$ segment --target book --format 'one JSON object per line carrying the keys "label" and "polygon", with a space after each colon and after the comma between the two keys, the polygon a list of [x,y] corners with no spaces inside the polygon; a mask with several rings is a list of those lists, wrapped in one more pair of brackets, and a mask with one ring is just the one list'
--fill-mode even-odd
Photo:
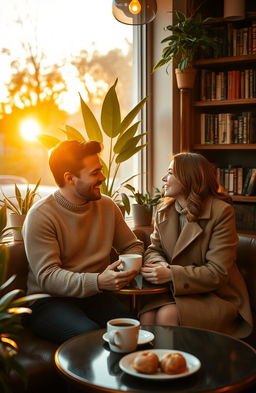
{"label": "book", "polygon": [[254,195],[256,191],[256,168],[252,168],[251,170],[251,174],[248,185],[246,190],[245,195],[250,196]]}
{"label": "book", "polygon": [[251,178],[252,168],[248,168],[247,173],[245,177],[245,178],[243,186],[243,190],[242,194],[245,195],[246,195],[247,189],[250,179]]}

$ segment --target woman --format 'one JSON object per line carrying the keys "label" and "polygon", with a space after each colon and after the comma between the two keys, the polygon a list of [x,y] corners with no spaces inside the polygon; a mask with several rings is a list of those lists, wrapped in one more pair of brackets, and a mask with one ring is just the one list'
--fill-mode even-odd
{"label": "woman", "polygon": [[171,295],[165,294],[149,298],[144,298],[145,303],[140,310],[140,320],[143,325],[181,325],[215,330],[238,337],[244,337],[250,334],[252,327],[252,319],[247,290],[243,279],[235,263],[237,239],[234,210],[230,203],[232,198],[217,191],[219,187],[211,164],[202,155],[194,153],[181,153],[174,156],[167,173],[163,178],[165,193],[164,201],[158,209],[155,220],[154,231],[151,237],[151,244],[146,251],[141,274],[148,281],[155,284],[170,283]]}

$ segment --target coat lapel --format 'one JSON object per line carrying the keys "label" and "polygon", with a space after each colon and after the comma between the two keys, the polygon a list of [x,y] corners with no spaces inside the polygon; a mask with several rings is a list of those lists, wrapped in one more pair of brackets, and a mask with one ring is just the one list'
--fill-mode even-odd
{"label": "coat lapel", "polygon": [[[159,223],[159,229],[161,233],[161,237],[165,247],[168,251],[168,254],[172,257],[172,261],[175,258],[186,248],[201,234],[206,223],[210,218],[211,214],[212,198],[208,198],[205,202],[203,206],[202,211],[197,222],[187,222],[179,236],[179,216],[173,204],[171,205],[169,209],[164,210],[161,215],[161,219]],[[199,221],[204,220],[206,221]]]}
{"label": "coat lapel", "polygon": [[200,226],[197,222],[187,222],[184,227],[178,238],[173,251],[172,258],[173,259],[179,254],[187,247],[188,247],[190,243],[196,239],[202,232],[202,228]]}

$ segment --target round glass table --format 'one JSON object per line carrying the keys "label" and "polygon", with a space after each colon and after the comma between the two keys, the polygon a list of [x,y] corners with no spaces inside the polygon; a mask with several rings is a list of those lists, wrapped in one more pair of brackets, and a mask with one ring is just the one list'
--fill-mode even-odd
{"label": "round glass table", "polygon": [[58,370],[70,381],[77,385],[86,392],[104,392],[167,393],[245,392],[247,388],[253,385],[256,381],[256,351],[246,343],[226,335],[207,330],[183,327],[143,326],[143,329],[152,332],[155,337],[153,341],[138,347],[137,350],[164,349],[173,349],[186,352],[193,355],[201,361],[201,367],[194,374],[181,378],[169,380],[150,380],[130,375],[120,369],[119,361],[126,354],[120,354],[110,351],[108,343],[103,340],[103,334],[107,331],[103,329],[83,334],[67,341],[58,348],[55,355],[55,360]]}

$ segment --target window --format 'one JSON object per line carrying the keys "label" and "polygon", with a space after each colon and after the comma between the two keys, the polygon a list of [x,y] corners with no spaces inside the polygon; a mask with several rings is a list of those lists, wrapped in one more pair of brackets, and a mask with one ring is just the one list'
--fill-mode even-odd
{"label": "window", "polygon": [[[116,21],[112,15],[112,0],[100,0],[88,2],[82,0],[35,0],[0,0],[1,9],[0,18],[0,59],[1,63],[0,84],[0,155],[1,161],[0,174],[21,176],[27,178],[30,183],[34,183],[41,177],[41,184],[54,185],[54,181],[47,164],[48,154],[47,150],[36,138],[37,133],[47,133],[65,140],[64,134],[59,130],[67,124],[84,132],[82,116],[80,109],[79,92],[100,121],[100,109],[104,96],[110,85],[118,78],[117,91],[123,117],[138,102],[137,81],[137,63],[133,54],[133,34],[138,32],[139,28],[123,25]],[[123,178],[130,174],[139,172],[138,155],[135,155],[120,173]]]}

